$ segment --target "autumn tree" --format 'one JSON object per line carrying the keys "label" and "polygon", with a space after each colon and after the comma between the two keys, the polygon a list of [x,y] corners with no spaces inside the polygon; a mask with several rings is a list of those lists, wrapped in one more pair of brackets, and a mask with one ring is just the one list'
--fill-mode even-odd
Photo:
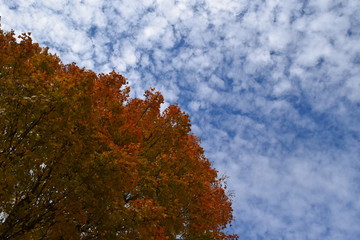
{"label": "autumn tree", "polygon": [[146,91],[144,99],[130,98],[126,78],[116,73],[100,74],[78,67],[74,64],[64,65],[57,56],[49,53],[47,48],[42,48],[30,38],[30,34],[23,34],[17,39],[13,32],[6,32],[0,29],[0,239],[221,239],[236,239],[235,235],[227,235],[222,231],[233,220],[231,202],[225,192],[225,184],[212,167],[199,144],[199,139],[192,135],[188,116],[173,104],[162,112],[160,107],[164,100],[161,94],[153,90]]}

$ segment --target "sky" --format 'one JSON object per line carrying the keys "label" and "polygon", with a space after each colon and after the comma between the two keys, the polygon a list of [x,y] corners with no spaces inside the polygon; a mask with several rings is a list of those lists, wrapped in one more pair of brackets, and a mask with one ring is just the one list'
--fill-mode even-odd
{"label": "sky", "polygon": [[175,0],[81,0],[1,0],[0,4],[1,26],[6,30],[14,29],[17,33],[32,32],[32,38],[43,46],[48,46],[66,63],[76,62],[79,66],[106,73],[114,69],[129,79],[133,97],[141,97],[146,89],[153,87],[162,92],[166,99],[166,105],[176,103],[191,116],[193,134],[201,138],[206,155],[220,173],[228,176],[228,185],[233,194],[233,207],[236,220],[228,230],[239,235],[241,240],[360,240],[360,11],[360,1],[356,0]]}

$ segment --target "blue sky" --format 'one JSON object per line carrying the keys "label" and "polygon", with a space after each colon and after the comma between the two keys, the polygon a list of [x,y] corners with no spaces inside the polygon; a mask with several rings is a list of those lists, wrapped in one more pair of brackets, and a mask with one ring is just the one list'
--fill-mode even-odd
{"label": "blue sky", "polygon": [[235,196],[233,200],[236,221],[230,230],[240,236],[242,240],[306,240],[360,240],[360,13],[360,0],[322,0],[312,1],[286,0],[145,0],[141,1],[123,0],[84,0],[80,1],[56,0],[2,0],[0,6],[3,29],[19,32],[32,32],[32,38],[43,46],[48,46],[66,63],[74,62],[97,72],[108,72],[114,69],[129,79],[133,96],[140,97],[147,88],[155,87],[164,94],[167,104],[177,103],[190,114],[194,134],[200,137],[207,156],[221,173],[229,176],[228,184]]}

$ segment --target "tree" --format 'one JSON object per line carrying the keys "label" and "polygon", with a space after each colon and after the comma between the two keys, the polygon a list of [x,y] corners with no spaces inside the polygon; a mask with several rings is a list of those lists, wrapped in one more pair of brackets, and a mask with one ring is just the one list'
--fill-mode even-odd
{"label": "tree", "polygon": [[209,239],[236,239],[236,236],[223,233],[224,228],[233,220],[231,202],[225,193],[225,184],[205,157],[198,138],[192,135],[188,116],[174,104],[161,113],[160,106],[164,100],[161,94],[153,89],[145,92],[145,99],[130,98],[126,79],[115,72],[107,74],[98,74],[72,64],[63,64],[57,56],[49,53],[47,48],[41,48],[37,43],[33,43],[30,34],[23,34],[17,39],[12,31],[6,32],[0,29],[0,239]]}

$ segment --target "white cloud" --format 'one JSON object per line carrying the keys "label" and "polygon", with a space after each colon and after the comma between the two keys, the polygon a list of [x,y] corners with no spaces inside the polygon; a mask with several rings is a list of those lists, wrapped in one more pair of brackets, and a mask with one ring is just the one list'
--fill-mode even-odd
{"label": "white cloud", "polygon": [[201,106],[201,103],[198,101],[192,101],[189,103],[189,107],[192,112],[194,112],[198,111]]}
{"label": "white cloud", "polygon": [[270,48],[275,50],[280,51],[284,50],[291,41],[293,40],[291,36],[293,34],[287,29],[282,29],[281,27],[277,27],[275,30],[270,32],[269,35],[269,46]]}
{"label": "white cloud", "polygon": [[285,79],[281,81],[274,86],[274,90],[273,91],[274,95],[277,95],[278,96],[282,94],[287,92],[287,91],[291,89],[292,85],[291,84],[288,80]]}
{"label": "white cloud", "polygon": [[[35,3],[41,5],[54,11],[58,11],[63,10],[66,5],[68,1],[66,0],[42,0],[40,1],[32,1],[32,3]],[[25,5],[22,5],[24,1],[19,5],[26,7],[24,6],[28,7],[29,5],[27,6],[25,6],[31,2],[30,0],[29,3],[25,3]]]}
{"label": "white cloud", "polygon": [[138,59],[136,55],[135,49],[131,43],[127,43],[122,46],[121,53],[121,58],[124,62],[126,64],[130,66],[134,66],[137,63]]}
{"label": "white cloud", "polygon": [[360,74],[357,76],[355,76],[347,80],[345,87],[345,91],[344,95],[352,101],[356,102],[360,102]]}
{"label": "white cloud", "polygon": [[160,37],[164,34],[165,30],[165,28],[167,25],[167,21],[166,19],[162,17],[158,17],[154,14],[148,14],[146,17],[145,21],[149,23],[148,24],[143,31],[143,35],[141,36],[140,37],[147,41],[149,40],[158,41]]}
{"label": "white cloud", "polygon": [[213,74],[213,76],[212,74],[209,80],[209,83],[215,88],[223,89],[225,88],[225,84],[224,80],[223,80],[216,75]]}

